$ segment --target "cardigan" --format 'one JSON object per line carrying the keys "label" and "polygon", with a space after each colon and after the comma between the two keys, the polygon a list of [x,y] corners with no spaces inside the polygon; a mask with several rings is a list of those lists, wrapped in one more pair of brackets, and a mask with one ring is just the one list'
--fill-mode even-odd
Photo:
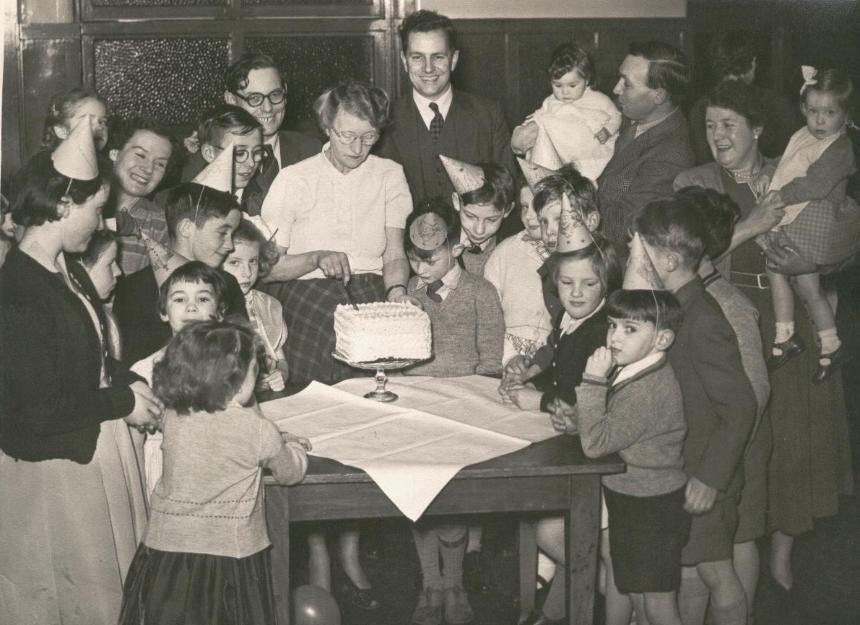
{"label": "cardigan", "polygon": [[[23,460],[68,459],[85,465],[93,459],[101,422],[128,416],[134,407],[134,394],[127,386],[140,379],[112,358],[106,357],[105,366],[113,385],[101,389],[102,347],[91,317],[78,297],[67,287],[58,273],[53,273],[16,247],[9,253],[0,272],[0,424],[0,449],[10,456]],[[104,325],[104,313],[94,288],[85,270],[68,256],[66,262],[69,271],[78,282]]]}
{"label": "cardigan", "polygon": [[669,358],[681,387],[688,430],[684,453],[687,473],[709,486],[723,492],[737,492],[742,483],[741,458],[756,417],[756,397],[744,372],[735,334],[713,297],[706,292],[702,280],[697,276],[675,292],[684,314],[682,324],[669,351]]}
{"label": "cardigan", "polygon": [[625,473],[604,476],[601,483],[615,492],[635,496],[654,496],[675,491],[683,486],[687,480],[683,467],[682,447],[687,427],[685,421],[681,389],[671,366],[665,356],[656,363],[611,387],[606,379],[585,374],[576,390],[579,401],[576,412],[577,427],[585,456],[595,458],[618,452],[628,467]]}
{"label": "cardigan", "polygon": [[491,375],[501,373],[504,336],[504,319],[498,295],[494,287],[487,281],[466,271],[462,271],[457,285],[448,294],[442,302],[435,302],[430,299],[425,288],[419,288],[417,276],[411,277],[407,290],[409,295],[419,300],[424,310],[431,318],[433,359],[406,370],[406,374],[449,377],[479,374]]}
{"label": "cardigan", "polygon": [[452,102],[439,140],[433,142],[415,103],[411,93],[397,100],[392,107],[391,121],[378,146],[377,154],[402,164],[412,196],[416,202],[438,195],[450,204],[453,187],[436,155],[441,154],[469,163],[494,162],[505,167],[513,174],[517,171],[510,147],[510,132],[499,103],[454,88]]}
{"label": "cardigan", "polygon": [[663,121],[634,138],[635,126],[625,118],[613,155],[598,180],[598,200],[603,232],[616,243],[624,243],[627,234],[639,210],[651,201],[671,194],[673,181],[680,172],[692,166],[694,162],[692,151],[690,147],[686,122],[682,113],[677,109]]}
{"label": "cardigan", "polygon": [[[161,320],[158,310],[159,288],[152,267],[149,266],[119,281],[116,288],[113,308],[123,345],[123,362],[132,364],[148,356],[163,347],[171,339],[171,330],[167,322]],[[227,288],[224,293],[226,308],[225,316],[238,315],[248,319],[244,296],[234,276],[219,268],[217,270],[225,280]]]}

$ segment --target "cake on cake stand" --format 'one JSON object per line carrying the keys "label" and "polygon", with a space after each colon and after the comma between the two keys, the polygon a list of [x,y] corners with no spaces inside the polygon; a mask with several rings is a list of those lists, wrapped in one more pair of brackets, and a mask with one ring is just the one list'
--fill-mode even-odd
{"label": "cake on cake stand", "polygon": [[391,358],[378,360],[369,362],[356,362],[348,360],[336,352],[332,352],[332,356],[352,367],[364,370],[375,371],[376,389],[365,394],[364,397],[370,399],[381,402],[391,402],[396,400],[399,396],[395,393],[386,389],[386,384],[388,380],[386,371],[391,370],[397,370],[405,368],[421,362],[427,359],[395,359]]}

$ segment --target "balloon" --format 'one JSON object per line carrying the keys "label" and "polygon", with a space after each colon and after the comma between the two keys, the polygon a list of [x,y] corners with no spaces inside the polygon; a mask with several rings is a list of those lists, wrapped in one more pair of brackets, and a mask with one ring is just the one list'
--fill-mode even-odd
{"label": "balloon", "polygon": [[312,585],[304,585],[295,589],[292,594],[294,609],[294,625],[341,625],[341,615],[337,603],[329,592],[320,587]]}

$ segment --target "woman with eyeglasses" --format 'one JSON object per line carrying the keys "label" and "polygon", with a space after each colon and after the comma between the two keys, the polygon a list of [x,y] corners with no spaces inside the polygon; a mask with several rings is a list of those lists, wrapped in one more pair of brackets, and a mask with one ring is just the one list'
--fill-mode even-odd
{"label": "woman with eyeglasses", "polygon": [[[352,302],[407,301],[406,286],[410,274],[403,243],[405,221],[413,206],[403,169],[398,163],[369,154],[389,116],[389,99],[383,90],[349,79],[324,92],[313,104],[320,126],[329,139],[319,154],[281,170],[271,187],[262,207],[262,217],[273,231],[283,255],[271,273],[266,291],[280,299],[289,333],[286,350],[292,384],[304,384],[314,380],[330,384],[358,375],[358,371],[334,359],[335,337],[332,318],[337,305]],[[346,575],[343,590],[349,603],[363,610],[376,610],[380,605],[359,562],[359,532],[350,529],[339,535],[340,563]],[[310,534],[310,583],[330,590],[331,571],[324,533]]]}

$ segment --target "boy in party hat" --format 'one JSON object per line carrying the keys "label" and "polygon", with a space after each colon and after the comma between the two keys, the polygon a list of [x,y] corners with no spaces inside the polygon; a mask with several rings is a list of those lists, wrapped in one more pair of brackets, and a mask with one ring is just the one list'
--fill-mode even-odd
{"label": "boy in party hat", "polygon": [[152,240],[146,241],[151,265],[123,279],[116,289],[114,308],[124,345],[124,361],[133,363],[161,348],[170,339],[170,327],[157,315],[158,288],[176,267],[190,260],[201,261],[221,273],[227,285],[224,298],[227,315],[234,314],[247,318],[243,295],[235,277],[220,269],[223,260],[233,248],[232,235],[241,221],[241,213],[235,198],[227,193],[194,183],[182,183],[164,193],[170,247],[166,247]]}
{"label": "boy in party hat", "polygon": [[741,460],[756,414],[756,398],[743,369],[736,337],[718,304],[706,290],[697,270],[709,237],[695,210],[690,210],[687,199],[677,196],[647,204],[637,217],[631,255],[639,249],[647,253],[662,284],[678,298],[685,318],[668,353],[682,390],[688,432],[683,451],[687,478],[685,508],[693,517],[689,540],[683,550],[682,561],[685,566],[679,601],[684,623],[702,623],[710,597],[711,614],[718,625],[747,623],[747,607],[743,589],[732,565],[734,535],[737,523],[737,503],[743,480]]}
{"label": "boy in party hat", "polygon": [[505,218],[512,212],[514,205],[513,193],[514,189],[512,174],[503,166],[493,163],[470,164],[444,155],[438,155],[453,186],[452,203],[459,216],[461,234],[457,250],[460,267],[477,276],[483,276],[485,264],[496,246],[497,236]]}

